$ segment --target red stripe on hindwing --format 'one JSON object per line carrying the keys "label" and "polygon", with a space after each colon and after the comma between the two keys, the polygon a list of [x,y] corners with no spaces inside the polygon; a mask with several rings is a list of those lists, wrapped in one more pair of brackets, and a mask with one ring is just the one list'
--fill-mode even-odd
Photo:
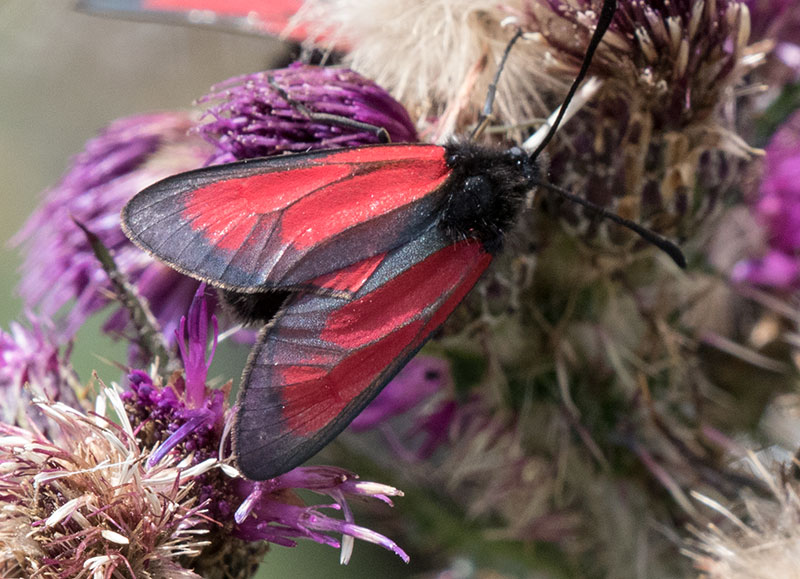
{"label": "red stripe on hindwing", "polygon": [[[373,291],[331,312],[319,337],[326,345],[337,346],[349,353],[329,373],[307,374],[305,366],[288,366],[281,374],[281,382],[288,385],[281,393],[286,406],[284,417],[292,431],[299,435],[308,436],[336,418],[354,398],[370,387],[386,368],[405,351],[414,350],[426,341],[431,332],[441,325],[475,284],[492,259],[477,242],[463,242],[458,246],[451,246],[440,250]],[[312,405],[317,407],[313,413],[309,409],[297,410]]]}
{"label": "red stripe on hindwing", "polygon": [[405,364],[452,312],[484,272],[492,257],[477,240],[466,240],[452,245],[438,229],[432,229],[412,242],[388,254],[356,295],[350,300],[330,296],[306,294],[291,298],[254,350],[243,383],[235,431],[237,460],[242,471],[249,477],[259,479],[269,478],[296,466],[315,453],[343,429]]}
{"label": "red stripe on hindwing", "polygon": [[[285,37],[296,42],[302,42],[311,38],[306,25],[291,22],[302,6],[303,0],[78,0],[78,8],[90,12],[136,18],[161,22],[182,23],[199,26],[209,26],[220,29]],[[315,41],[327,43],[329,34],[317,28],[312,36]],[[339,38],[330,48],[347,50],[344,39]]]}
{"label": "red stripe on hindwing", "polygon": [[418,320],[383,337],[379,347],[364,348],[357,351],[337,364],[332,371],[326,372],[314,367],[290,366],[279,375],[285,386],[281,393],[285,406],[283,417],[289,429],[296,435],[308,437],[328,424],[344,411],[348,404],[371,385],[377,376],[410,346],[418,340],[424,324],[423,320]]}
{"label": "red stripe on hindwing", "polygon": [[354,294],[358,291],[374,272],[387,255],[383,253],[357,263],[347,268],[321,276],[313,281],[314,285],[320,288],[346,292]]}
{"label": "red stripe on hindwing", "polygon": [[[323,341],[352,350],[380,339],[390,333],[392,329],[400,327],[419,317],[424,308],[437,302],[447,290],[463,276],[464,264],[453,258],[457,252],[455,247],[448,247],[437,252],[361,298],[355,299],[331,313],[319,336]],[[469,243],[467,248],[478,247],[479,243]],[[473,256],[466,255],[467,263],[471,263]]]}

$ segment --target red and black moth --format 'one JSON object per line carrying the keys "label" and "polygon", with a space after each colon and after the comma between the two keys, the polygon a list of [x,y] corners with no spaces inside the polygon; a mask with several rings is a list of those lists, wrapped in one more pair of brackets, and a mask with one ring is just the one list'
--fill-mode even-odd
{"label": "red and black moth", "polygon": [[[276,294],[286,299],[259,336],[244,373],[234,431],[234,449],[238,465],[247,478],[263,480],[280,474],[304,462],[344,429],[441,326],[489,266],[521,209],[526,193],[540,183],[535,157],[549,138],[530,156],[520,149],[500,150],[469,143],[380,145],[249,160],[197,170],[167,178],[136,195],[122,211],[123,227],[132,241],[172,267],[234,295],[249,294],[251,299],[231,299],[246,315],[272,316]],[[614,0],[607,0],[585,61],[568,97],[575,91],[614,12]]]}
{"label": "red and black moth", "polygon": [[244,32],[277,36],[285,35],[290,40],[301,42],[306,39],[306,31],[301,27],[294,27],[289,24],[302,5],[304,0],[79,0],[77,5],[79,9],[92,13],[144,20],[149,20],[207,26]]}
{"label": "red and black moth", "polygon": [[365,147],[250,160],[176,175],[154,185],[134,197],[122,212],[125,232],[138,245],[180,271],[231,292],[255,294],[271,304],[277,292],[291,292],[278,313],[260,335],[245,372],[234,433],[238,465],[249,478],[264,479],[280,474],[309,458],[336,436],[409,360],[444,321],[476,283],[502,245],[503,234],[513,222],[537,169],[522,150],[499,151],[471,145],[403,145]]}

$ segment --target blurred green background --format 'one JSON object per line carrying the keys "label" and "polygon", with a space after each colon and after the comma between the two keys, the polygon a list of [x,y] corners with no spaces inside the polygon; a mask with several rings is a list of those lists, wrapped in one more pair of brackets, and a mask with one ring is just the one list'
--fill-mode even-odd
{"label": "blurred green background", "polygon": [[[75,12],[71,0],[0,0],[0,188],[0,327],[7,331],[10,321],[20,318],[21,302],[15,292],[20,258],[7,242],[33,210],[47,187],[55,183],[87,139],[115,118],[141,112],[185,108],[213,84],[239,74],[266,69],[288,57],[286,47],[277,40],[232,34],[214,30],[98,18]],[[285,576],[290,572],[296,577],[407,577],[413,568],[371,544],[357,543],[351,564],[345,568],[338,564],[339,551],[307,542],[295,549],[276,547],[266,560],[258,577]],[[106,381],[118,380],[119,373],[102,358],[124,362],[124,347],[99,337],[100,318],[80,332],[72,359],[84,382],[95,368]],[[379,522],[369,524],[380,533]],[[402,498],[395,509],[402,509]]]}

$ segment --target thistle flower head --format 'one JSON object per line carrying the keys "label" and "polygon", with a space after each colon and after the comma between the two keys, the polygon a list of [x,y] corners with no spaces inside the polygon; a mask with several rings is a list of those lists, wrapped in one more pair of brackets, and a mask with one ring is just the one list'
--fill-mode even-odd
{"label": "thistle flower head", "polygon": [[692,528],[693,536],[688,542],[683,552],[693,560],[696,568],[708,579],[740,579],[760,577],[790,577],[796,575],[800,540],[800,496],[796,477],[788,472],[791,467],[777,463],[767,465],[752,453],[746,460],[751,469],[773,496],[757,497],[744,492],[736,505],[727,505],[712,498],[695,492],[694,498],[713,511],[713,521],[700,528]]}
{"label": "thistle flower head", "polygon": [[78,403],[72,386],[77,383],[77,379],[68,363],[68,355],[60,353],[58,348],[48,338],[47,332],[40,323],[34,321],[31,328],[27,328],[18,323],[12,322],[9,333],[0,330],[0,415],[0,421],[11,425],[26,426],[30,419],[42,432],[51,433],[52,425],[39,413],[31,411],[30,403],[33,397],[46,398],[78,408]]}
{"label": "thistle flower head", "polygon": [[754,209],[766,232],[767,240],[766,253],[758,259],[742,261],[736,265],[732,274],[734,281],[744,281],[781,290],[797,289],[800,285],[800,112],[795,112],[775,134],[767,147],[763,179]]}
{"label": "thistle flower head", "polygon": [[[577,516],[564,509],[555,508],[550,501],[557,484],[551,458],[531,451],[526,446],[524,430],[526,422],[513,414],[493,411],[485,398],[476,393],[463,403],[446,397],[430,408],[419,407],[410,412],[412,427],[388,440],[394,447],[392,467],[414,474],[428,485],[428,490],[436,496],[453,500],[465,509],[467,518],[473,521],[493,521],[486,537],[487,541],[541,541],[559,543],[576,534]],[[413,449],[407,446],[412,443],[417,444]]]}
{"label": "thistle flower head", "polygon": [[[530,32],[523,18],[528,0],[510,0],[499,2],[488,0],[413,0],[402,2],[376,0],[366,3],[355,0],[310,0],[297,17],[312,30],[317,29],[331,40],[344,39],[349,49],[343,58],[348,65],[383,86],[409,109],[430,134],[429,140],[440,141],[454,134],[463,133],[467,125],[475,121],[486,98],[487,91],[506,46],[519,26]],[[521,125],[546,112],[541,95],[548,90],[564,88],[566,83],[546,72],[543,66],[545,51],[540,42],[519,41],[509,56],[497,93],[494,114],[501,122],[511,125]]]}
{"label": "thistle flower head", "polygon": [[524,450],[522,434],[524,422],[511,415],[490,412],[486,400],[475,396],[465,404],[459,405],[451,415],[445,444],[447,449],[437,467],[440,484],[453,496],[470,496],[464,503],[469,506],[469,517],[497,517],[501,522],[492,533],[497,538],[525,540],[559,541],[569,534],[573,523],[570,516],[562,516],[552,511],[545,500],[552,488],[551,467],[546,459]]}
{"label": "thistle flower head", "polygon": [[[210,314],[205,284],[201,284],[194,297],[187,317],[181,317],[177,339],[185,371],[172,374],[166,384],[160,384],[160,380],[143,371],[133,370],[127,378],[131,389],[121,394],[126,406],[126,411],[138,433],[142,444],[155,449],[148,461],[153,466],[169,454],[191,456],[194,464],[219,456],[228,407],[226,401],[231,384],[222,389],[209,388],[205,381],[216,348],[217,328],[216,317]],[[206,353],[210,325],[212,329],[212,351]]]}
{"label": "thistle flower head", "polygon": [[[622,0],[594,59],[592,71],[604,84],[590,107],[565,126],[553,146],[551,172],[558,184],[664,233],[690,235],[718,206],[719,199],[736,188],[744,163],[754,152],[736,133],[735,121],[730,113],[735,103],[734,89],[744,75],[763,60],[763,48],[749,47],[749,13],[745,4],[734,0],[711,2],[644,2],[637,0]],[[551,1],[531,4],[531,16],[540,27],[556,61],[577,64],[582,59],[586,41],[598,18],[593,3],[584,0],[570,3]]]}
{"label": "thistle flower head", "polygon": [[[207,544],[208,518],[193,491],[193,478],[213,467],[210,463],[191,468],[177,460],[163,463],[153,468],[146,468],[146,452],[139,448],[118,396],[113,389],[106,389],[97,399],[98,406],[95,415],[86,415],[63,404],[37,400],[37,407],[60,427],[60,437],[54,440],[5,424],[0,424],[2,474],[0,478],[0,494],[4,500],[3,514],[0,518],[0,568],[5,576],[75,577],[126,574],[137,577],[158,577],[172,569],[181,571],[175,576],[200,577],[179,566],[180,557],[197,557]],[[106,405],[113,407],[122,422],[119,426],[105,416]]]}
{"label": "thistle flower head", "polygon": [[[178,319],[185,312],[198,283],[158,263],[128,242],[119,225],[119,214],[124,204],[138,191],[164,177],[201,166],[209,156],[211,148],[198,137],[185,134],[194,123],[189,115],[180,112],[134,116],[118,120],[89,142],[59,183],[46,194],[44,202],[15,237],[15,243],[23,245],[25,255],[19,292],[27,306],[47,318],[54,318],[73,299],[75,304],[64,317],[59,332],[62,338],[70,338],[87,317],[108,304],[110,295],[107,277],[98,264],[84,233],[72,221],[78,221],[98,236],[104,245],[114,252],[118,267],[149,301],[154,314],[164,327],[167,337],[171,336]],[[119,332],[125,327],[126,315],[121,310],[109,319],[105,329]]]}
{"label": "thistle flower head", "polygon": [[[611,26],[595,56],[593,72],[609,84],[608,90],[618,90],[625,98],[641,100],[634,108],[642,107],[652,112],[655,130],[674,129],[705,120],[730,96],[723,96],[748,68],[745,60],[750,29],[749,12],[745,4],[736,0],[721,0],[714,2],[697,2],[689,0],[647,2],[640,0],[620,0]],[[555,0],[529,3],[530,15],[538,23],[541,34],[553,48],[552,57],[579,64],[582,60],[590,37],[598,18],[597,3],[587,0],[566,3]]]}
{"label": "thistle flower head", "polygon": [[385,129],[394,143],[416,141],[416,131],[405,109],[377,84],[351,70],[296,64],[288,68],[247,75],[231,79],[214,87],[212,93],[198,100],[208,105],[207,114],[213,120],[198,127],[197,132],[214,145],[217,151],[209,162],[213,164],[283,153],[379,143],[378,135],[366,128],[339,125],[327,120],[312,119],[309,114],[334,115]]}

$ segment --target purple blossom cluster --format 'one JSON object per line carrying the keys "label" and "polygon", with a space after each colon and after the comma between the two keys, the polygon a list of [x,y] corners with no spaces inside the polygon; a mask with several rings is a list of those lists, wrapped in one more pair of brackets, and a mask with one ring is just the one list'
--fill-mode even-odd
{"label": "purple blossom cluster", "polygon": [[[342,546],[330,533],[337,533],[378,543],[407,561],[407,556],[392,540],[354,524],[352,513],[346,502],[347,495],[373,497],[391,505],[390,495],[403,494],[395,489],[375,483],[362,483],[352,473],[333,467],[300,467],[268,481],[257,482],[236,478],[234,484],[220,478],[217,471],[209,471],[197,477],[198,500],[207,507],[210,516],[225,527],[231,527],[234,535],[246,541],[265,541],[293,547],[297,538],[306,538],[335,547]],[[135,432],[144,437],[142,445],[153,450],[147,465],[154,466],[170,454],[191,458],[190,465],[196,465],[231,454],[224,427],[232,420],[233,411],[227,403],[228,389],[208,388],[206,380],[217,344],[217,322],[209,307],[205,285],[201,284],[186,317],[181,319],[178,342],[184,367],[183,373],[172,377],[166,386],[158,386],[149,374],[138,370],[129,374],[130,389],[121,395]],[[333,498],[335,502],[329,505],[301,506],[286,497],[303,488]],[[346,517],[343,521],[324,514],[324,509],[340,510]],[[209,335],[212,341],[211,350],[207,353]]]}
{"label": "purple blossom cluster", "polygon": [[[283,153],[373,144],[380,142],[378,135],[364,124],[385,130],[391,142],[412,142],[417,140],[415,128],[406,110],[383,89],[372,81],[348,69],[317,67],[297,63],[287,68],[252,74],[230,79],[214,87],[212,92],[197,101],[208,106],[206,116],[212,119],[194,129],[214,146],[217,151],[208,164],[222,163]],[[334,115],[360,124],[346,126],[331,119]],[[322,119],[312,115],[326,115]]]}
{"label": "purple blossom cluster", "polygon": [[32,327],[28,328],[18,323],[12,323],[8,333],[0,330],[0,405],[0,421],[7,424],[25,426],[31,422],[44,432],[50,433],[52,425],[30,407],[32,397],[41,397],[79,407],[73,388],[77,380],[68,363],[68,354],[62,354],[49,338],[47,329],[39,322],[33,322]]}
{"label": "purple blossom cluster", "polygon": [[[114,255],[118,267],[146,299],[168,338],[173,335],[177,322],[185,312],[197,287],[198,283],[153,260],[130,243],[120,228],[119,213],[126,202],[141,189],[167,176],[203,165],[213,149],[201,139],[186,133],[194,124],[192,116],[184,113],[160,113],[128,117],[116,121],[88,143],[58,184],[45,194],[44,201],[13,240],[22,247],[25,255],[19,292],[27,306],[46,319],[58,320],[57,334],[63,341],[71,338],[88,317],[108,305],[110,301],[107,276],[99,266],[85,235],[73,222],[78,222],[93,232]],[[127,314],[118,309],[107,321],[105,329],[110,332],[120,332],[126,328]]]}

